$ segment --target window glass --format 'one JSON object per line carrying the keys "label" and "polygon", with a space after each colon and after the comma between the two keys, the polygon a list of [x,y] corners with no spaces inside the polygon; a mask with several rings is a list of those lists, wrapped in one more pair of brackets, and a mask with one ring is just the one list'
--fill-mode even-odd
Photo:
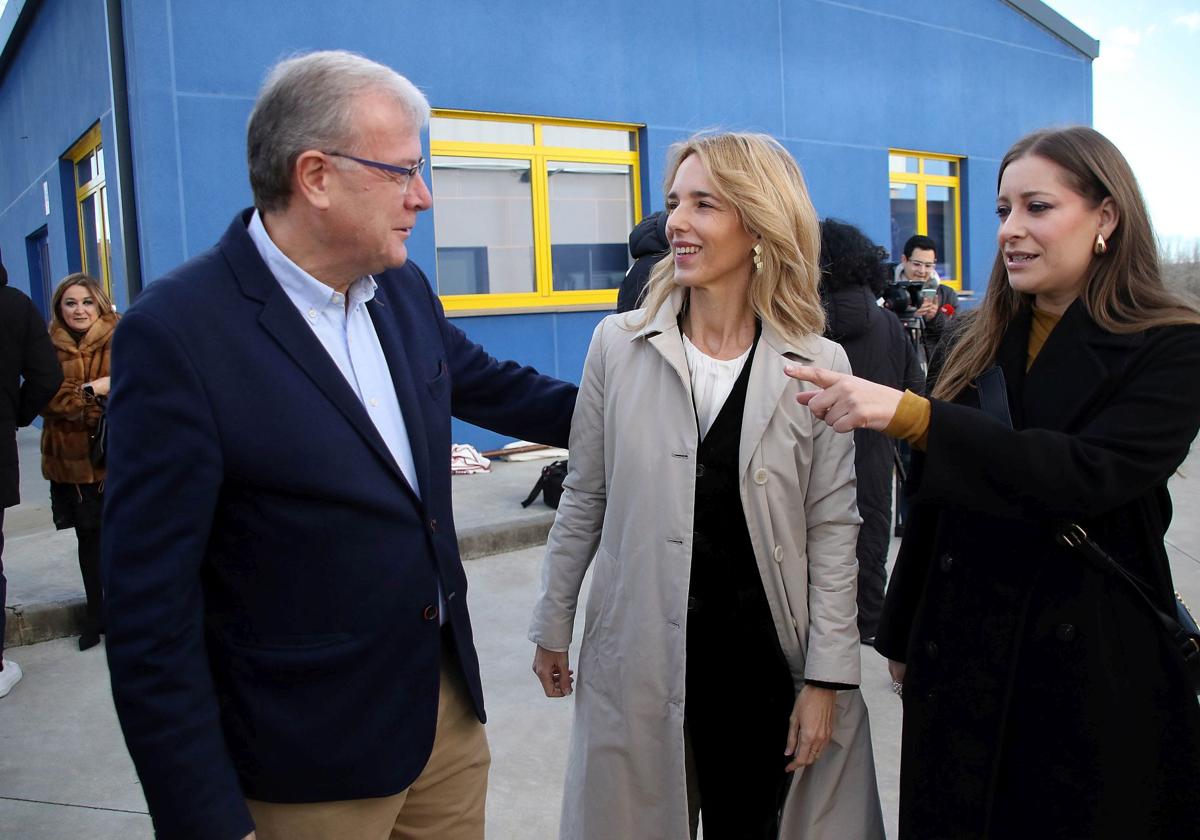
{"label": "window glass", "polygon": [[533,145],[533,128],[532,124],[497,121],[435,117],[430,120],[430,136],[431,142],[445,141],[518,145]]}
{"label": "window glass", "polygon": [[432,188],[435,196],[434,225],[437,248],[437,287],[440,295],[485,294],[535,291],[530,161],[442,156],[434,155],[431,161]]}
{"label": "window glass", "polygon": [[95,156],[91,152],[75,164],[76,182],[77,188],[85,185],[92,180],[93,174],[93,164]]}
{"label": "window glass", "polygon": [[916,230],[916,185],[892,182],[890,186],[891,232],[891,259],[898,262],[902,255],[905,242]]}
{"label": "window glass", "polygon": [[957,162],[933,158],[926,158],[924,164],[924,170],[925,174],[942,176],[957,177]]}
{"label": "window glass", "polygon": [[101,266],[100,231],[104,229],[98,193],[92,193],[79,203],[80,220],[82,231],[83,261],[82,271],[98,275],[98,267]]}
{"label": "window glass", "polygon": [[544,146],[621,151],[630,151],[632,147],[632,132],[584,127],[553,125],[545,125],[542,130],[542,141]]}
{"label": "window glass", "polygon": [[897,154],[889,154],[889,171],[894,172],[907,173],[911,173],[915,174],[919,172],[919,160],[917,157]]}
{"label": "window glass", "polygon": [[953,278],[955,273],[953,258],[957,251],[955,216],[954,189],[949,187],[931,185],[926,188],[926,203],[927,233],[936,243],[937,264],[936,269],[941,278]]}
{"label": "window glass", "polygon": [[618,288],[629,266],[627,243],[633,220],[632,168],[625,165],[548,161],[552,282],[554,291],[574,291]]}

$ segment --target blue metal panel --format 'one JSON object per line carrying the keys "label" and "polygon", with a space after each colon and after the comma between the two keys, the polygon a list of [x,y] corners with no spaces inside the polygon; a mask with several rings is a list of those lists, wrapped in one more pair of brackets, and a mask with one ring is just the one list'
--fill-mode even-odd
{"label": "blue metal panel", "polygon": [[[40,3],[18,45],[9,45],[11,55],[0,79],[0,149],[4,152],[0,171],[0,249],[4,253],[12,285],[28,291],[29,265],[22,265],[25,238],[42,227],[48,226],[51,276],[56,280],[69,271],[68,244],[76,240],[73,184],[61,182],[59,158],[98,120],[102,120],[102,132],[110,131],[111,95],[108,71],[104,0],[80,0],[70,3]],[[123,264],[113,263],[113,283],[123,285]],[[48,216],[43,208],[43,181],[47,184],[51,207]],[[116,184],[115,173],[108,174],[111,186]],[[104,134],[106,144],[112,134]]]}

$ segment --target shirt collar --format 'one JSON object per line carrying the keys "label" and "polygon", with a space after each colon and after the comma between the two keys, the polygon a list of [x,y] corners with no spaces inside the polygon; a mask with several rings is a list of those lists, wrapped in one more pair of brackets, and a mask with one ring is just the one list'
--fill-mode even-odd
{"label": "shirt collar", "polygon": [[[283,252],[273,241],[263,225],[259,211],[255,209],[247,226],[247,231],[260,255],[279,284],[292,299],[302,301],[308,306],[323,307],[334,303],[341,304],[340,295],[327,285],[318,280],[301,268]],[[363,304],[373,299],[378,284],[371,275],[367,275],[353,281],[347,291],[352,304]]]}

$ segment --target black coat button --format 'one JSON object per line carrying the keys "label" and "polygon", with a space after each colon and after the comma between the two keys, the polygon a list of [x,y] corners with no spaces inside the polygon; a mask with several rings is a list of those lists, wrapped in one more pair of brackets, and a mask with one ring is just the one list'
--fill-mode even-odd
{"label": "black coat button", "polygon": [[429,529],[433,532],[437,532],[438,528],[438,522],[436,518],[430,518],[428,525]]}
{"label": "black coat button", "polygon": [[1077,630],[1073,624],[1065,623],[1058,626],[1056,630],[1056,635],[1059,640],[1065,642],[1070,642],[1074,641],[1077,635]]}
{"label": "black coat button", "polygon": [[930,659],[936,659],[939,654],[939,648],[935,641],[929,641],[926,645],[926,652]]}
{"label": "black coat button", "polygon": [[950,572],[952,569],[955,563],[954,559],[951,554],[947,553],[942,555],[940,562],[940,567],[943,572]]}
{"label": "black coat button", "polygon": [[705,466],[702,464],[697,464],[696,471],[696,475],[698,478],[704,476],[705,472]]}
{"label": "black coat button", "polygon": [[423,618],[427,621],[432,621],[438,617],[438,608],[434,605],[431,604],[426,606],[423,611]]}

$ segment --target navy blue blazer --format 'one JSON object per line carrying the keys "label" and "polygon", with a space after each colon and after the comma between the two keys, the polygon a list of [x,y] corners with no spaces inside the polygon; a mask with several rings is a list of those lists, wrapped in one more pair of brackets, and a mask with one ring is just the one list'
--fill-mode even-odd
{"label": "navy blue blazer", "polygon": [[123,318],[113,344],[107,489],[103,533],[108,655],[116,708],[160,838],[241,838],[253,828],[243,797],[279,802],[311,802],[392,795],[411,785],[431,752],[437,714],[441,641],[436,611],[439,580],[469,690],[481,721],[484,706],[452,513],[449,463],[451,414],[507,435],[565,446],[577,388],[511,362],[498,362],[447,320],[422,271],[411,263],[383,274],[369,311],[386,354],[414,454],[420,498],[413,492],[355,394],[260,257],[246,229],[251,210],[237,217],[218,244],[148,287]]}

